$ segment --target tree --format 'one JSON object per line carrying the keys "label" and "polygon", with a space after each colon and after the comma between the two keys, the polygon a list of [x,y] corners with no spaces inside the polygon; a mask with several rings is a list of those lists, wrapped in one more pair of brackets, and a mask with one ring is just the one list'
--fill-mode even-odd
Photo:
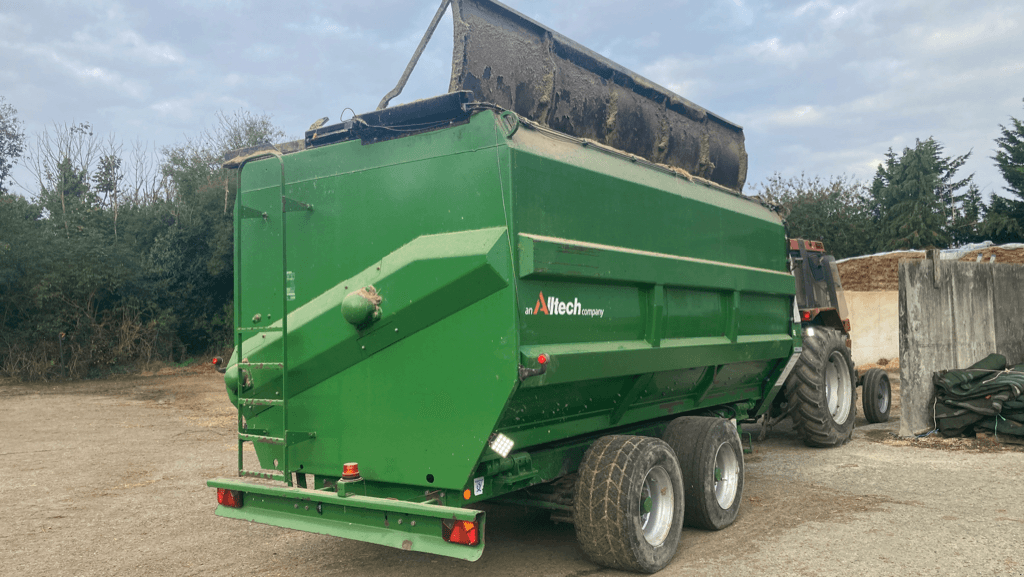
{"label": "tree", "polygon": [[967,192],[963,195],[960,210],[955,212],[950,227],[950,236],[951,244],[956,246],[983,241],[985,226],[982,219],[987,209],[976,184],[970,183]]}
{"label": "tree", "polygon": [[20,120],[16,117],[17,111],[14,107],[7,103],[4,97],[0,95],[0,195],[9,191],[8,186],[14,184],[10,178],[12,169],[24,151],[25,137]]}
{"label": "tree", "polygon": [[221,345],[231,333],[232,315],[230,305],[233,295],[233,217],[235,172],[221,168],[223,154],[231,150],[281,141],[286,134],[273,124],[268,115],[259,115],[240,110],[231,114],[217,113],[217,124],[182,144],[163,149],[164,159],[160,169],[170,186],[169,209],[174,222],[157,237],[147,259],[147,268],[160,286],[165,310],[176,325],[178,335],[194,352]]}
{"label": "tree", "polygon": [[1024,230],[1020,225],[1024,220],[1024,202],[1006,198],[998,195],[992,195],[990,203],[983,211],[983,219],[978,228],[977,240],[990,240],[998,244],[1024,242]]}
{"label": "tree", "polygon": [[240,111],[232,115],[218,114],[218,125],[181,146],[165,149],[158,160],[147,145],[135,141],[128,153],[117,138],[98,139],[90,123],[60,123],[37,134],[25,158],[36,184],[30,199],[14,195],[0,195],[0,372],[34,379],[101,374],[113,367],[157,357],[177,359],[211,350],[222,351],[231,336],[233,273],[233,176],[220,167],[220,158],[227,149],[254,145],[284,136],[266,117]]}
{"label": "tree", "polygon": [[996,155],[992,157],[1007,183],[1006,190],[1017,196],[1020,200],[1024,201],[1024,122],[1014,117],[1010,117],[1011,122],[1009,127],[1000,124],[1001,136],[996,139],[997,148]]}
{"label": "tree", "polygon": [[808,178],[804,174],[786,179],[777,173],[755,186],[755,190],[774,204],[783,206],[788,214],[785,219],[789,237],[823,241],[828,252],[838,258],[861,255],[870,251],[875,228],[869,210],[870,205],[866,185],[851,180],[845,176],[831,177],[826,182],[819,177]]}
{"label": "tree", "polygon": [[932,138],[923,141],[917,140],[914,148],[905,148],[899,158],[891,149],[887,152],[885,162],[879,166],[871,186],[872,210],[878,229],[875,250],[946,248],[955,237],[953,228],[963,220],[962,213],[966,194],[957,194],[960,189],[973,187],[973,175],[957,180],[956,173],[965,164],[971,153],[952,157],[942,156],[943,146]]}

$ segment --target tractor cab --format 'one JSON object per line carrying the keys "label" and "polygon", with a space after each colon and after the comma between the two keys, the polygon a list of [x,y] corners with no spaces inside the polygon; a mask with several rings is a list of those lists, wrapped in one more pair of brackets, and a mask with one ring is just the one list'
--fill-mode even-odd
{"label": "tractor cab", "polygon": [[801,239],[789,239],[789,256],[790,266],[796,282],[796,298],[801,322],[804,326],[817,325],[834,328],[849,336],[851,328],[842,286],[836,262],[833,256],[826,254],[823,243],[819,241],[809,241]]}

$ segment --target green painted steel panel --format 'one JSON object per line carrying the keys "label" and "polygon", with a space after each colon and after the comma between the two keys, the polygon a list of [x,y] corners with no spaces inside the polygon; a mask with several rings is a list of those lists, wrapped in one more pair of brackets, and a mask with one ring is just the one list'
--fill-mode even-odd
{"label": "green painted steel panel", "polygon": [[[208,482],[208,486],[243,492],[241,508],[218,506],[216,514],[220,516],[352,539],[414,551],[426,552],[473,561],[481,557],[485,543],[485,513],[477,510],[378,498],[356,495],[343,497],[322,491],[293,488],[277,488],[259,484],[241,483],[225,479],[215,479]],[[463,520],[479,524],[480,543],[474,546],[448,543],[442,539],[441,520]]]}
{"label": "green painted steel panel", "polygon": [[[282,213],[281,166],[277,159],[253,161],[244,167],[240,204],[251,209],[237,231],[243,240],[237,262],[241,297],[237,326],[246,328],[242,349],[252,387],[239,388],[239,365],[233,356],[226,378],[230,396],[259,400],[240,412],[264,469],[285,459],[293,471],[337,478],[345,462],[357,462],[372,496],[401,498],[446,489],[449,506],[463,504],[461,492],[480,477],[491,496],[540,480],[541,472],[498,473],[499,456],[487,447],[489,436],[500,431],[514,440],[516,453],[545,446],[545,477],[559,461],[551,448],[570,437],[579,456],[589,440],[612,428],[643,428],[682,413],[716,407],[738,413],[762,401],[797,342],[792,325],[793,278],[787,272],[784,230],[777,216],[752,201],[685,179],[679,174],[524,124],[510,138],[494,111],[483,109],[465,123],[379,142],[347,141],[284,155],[284,197],[313,208]],[[346,321],[341,304],[358,289],[380,296],[378,319],[357,327]],[[268,512],[262,521],[306,530],[316,523]],[[282,401],[280,361],[287,338],[288,397]],[[520,379],[519,366],[537,369],[540,353],[550,358],[543,374]],[[281,272],[282,247],[289,258],[287,285]],[[287,337],[281,329],[282,302],[289,311]]]}
{"label": "green painted steel panel", "polygon": [[792,295],[794,288],[794,279],[788,272],[772,270],[712,260],[650,252],[627,247],[617,247],[573,240],[521,233],[518,238],[520,258],[520,276],[524,278],[570,278],[588,282],[626,282],[639,285],[671,285],[681,287],[751,292],[782,295]]}

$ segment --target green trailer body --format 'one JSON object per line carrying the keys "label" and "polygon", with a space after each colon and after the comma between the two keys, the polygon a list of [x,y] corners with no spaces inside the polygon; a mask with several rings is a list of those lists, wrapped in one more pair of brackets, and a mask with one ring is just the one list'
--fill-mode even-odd
{"label": "green trailer body", "polygon": [[[216,479],[208,485],[237,493],[242,507],[218,506],[220,515],[472,560],[481,556],[485,515],[471,506],[574,473],[592,441],[610,433],[659,435],[669,420],[683,414],[705,413],[743,420],[766,412],[800,347],[784,228],[775,212],[709,181],[543,127],[459,92],[369,114],[307,134],[305,141],[272,151],[249,151],[228,164],[239,168],[236,220],[236,348],[225,373],[229,397],[239,409],[239,476],[277,480]],[[443,540],[459,520],[478,531],[474,546]],[[499,433],[514,445],[504,458],[489,446]],[[245,442],[254,443],[260,467],[242,463]],[[345,463],[358,463],[359,478],[345,480]]]}

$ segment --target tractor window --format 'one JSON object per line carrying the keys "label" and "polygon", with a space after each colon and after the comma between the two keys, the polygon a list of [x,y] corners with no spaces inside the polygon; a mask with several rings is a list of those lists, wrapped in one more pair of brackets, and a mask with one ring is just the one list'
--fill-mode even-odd
{"label": "tractor window", "polygon": [[828,285],[825,269],[827,265],[822,254],[808,253],[806,263],[798,257],[798,253],[793,255],[793,272],[795,277],[797,302],[800,309],[824,308],[834,307]]}

